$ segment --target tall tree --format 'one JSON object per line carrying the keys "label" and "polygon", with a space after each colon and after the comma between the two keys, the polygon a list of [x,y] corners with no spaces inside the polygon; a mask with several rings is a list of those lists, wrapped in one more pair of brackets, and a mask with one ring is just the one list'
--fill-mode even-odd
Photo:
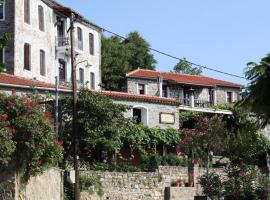
{"label": "tall tree", "polygon": [[118,39],[120,38],[114,36],[107,38],[103,36],[102,39],[102,65],[101,63],[102,71],[102,76],[103,88],[107,90],[124,91],[126,88],[126,74],[131,71],[138,68],[138,67],[148,69],[155,69],[155,65],[156,61],[150,51],[149,45],[137,32],[133,32],[129,34],[125,40]]}
{"label": "tall tree", "polygon": [[174,67],[173,71],[177,73],[180,73],[194,75],[201,75],[202,73],[202,69],[197,67],[192,67],[192,65],[188,62],[187,62],[185,58],[184,59],[178,62]]}
{"label": "tall tree", "polygon": [[151,70],[155,69],[156,60],[154,58],[150,51],[150,46],[148,42],[143,38],[142,38],[138,32],[132,32],[128,34],[126,40],[123,41],[123,45],[124,44],[128,47],[130,52],[129,63],[130,70],[133,70],[138,68],[151,69]]}
{"label": "tall tree", "polygon": [[245,96],[241,104],[246,107],[251,109],[250,110],[250,111],[256,113],[258,116],[260,120],[262,126],[266,125],[270,120],[270,103],[269,105],[270,93],[269,89],[270,87],[270,55],[269,53],[266,57],[262,58],[260,62],[259,63],[251,62],[247,64],[248,66],[246,72],[246,78],[251,81],[245,91]]}

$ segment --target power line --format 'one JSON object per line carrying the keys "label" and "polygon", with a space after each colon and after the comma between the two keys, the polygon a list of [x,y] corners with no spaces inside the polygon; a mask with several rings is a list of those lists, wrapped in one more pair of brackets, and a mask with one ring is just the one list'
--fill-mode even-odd
{"label": "power line", "polygon": [[[205,69],[219,73],[226,75],[231,76],[238,78],[245,79],[246,81],[246,78],[245,77],[230,73],[215,69],[211,67],[204,66],[200,64],[197,64],[193,62],[189,61],[185,59],[182,59],[178,57],[172,55],[164,52],[160,50],[158,50],[150,47],[148,48],[152,51],[163,55],[177,60],[186,62],[194,66]],[[108,30],[104,28],[102,28],[103,30],[104,31],[116,36],[122,39],[128,40],[127,39],[127,38],[118,34]]]}

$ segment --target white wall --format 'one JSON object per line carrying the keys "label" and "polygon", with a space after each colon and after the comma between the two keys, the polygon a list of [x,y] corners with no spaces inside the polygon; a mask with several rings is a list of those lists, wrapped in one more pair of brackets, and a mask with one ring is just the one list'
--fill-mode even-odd
{"label": "white wall", "polygon": [[[60,53],[56,51],[55,40],[57,33],[57,28],[55,25],[55,11],[40,0],[30,0],[30,25],[24,22],[24,6],[22,0],[14,0],[16,8],[15,11],[15,52],[14,75],[15,75],[31,79],[36,78],[37,80],[55,84],[55,77],[59,74],[58,70],[59,64],[58,59],[61,58],[67,62],[67,73],[66,71],[67,82],[71,82],[71,60],[69,56],[65,55],[65,53]],[[84,49],[76,58],[76,63],[77,63],[86,59],[91,66],[90,68],[85,68],[87,62],[77,65],[77,72],[79,72],[80,67],[84,68],[85,73],[84,78],[85,82],[90,80],[90,72],[95,73],[95,88],[100,89],[99,85],[101,82],[101,32],[97,28],[84,24],[76,22],[75,27],[80,27],[83,29]],[[24,43],[29,43],[31,46],[31,70],[29,71],[24,69]],[[44,50],[46,54],[46,76],[40,76],[40,49]],[[44,10],[44,18],[45,30],[44,32],[39,30],[38,14],[38,7],[40,4]],[[94,56],[90,55],[89,50],[89,33],[94,34],[94,47],[95,49]],[[74,33],[75,41],[77,37],[77,29],[75,28]],[[67,20],[67,29],[70,25],[69,20]],[[77,79],[79,79],[79,73],[77,74]],[[89,88],[90,84],[88,84]]]}

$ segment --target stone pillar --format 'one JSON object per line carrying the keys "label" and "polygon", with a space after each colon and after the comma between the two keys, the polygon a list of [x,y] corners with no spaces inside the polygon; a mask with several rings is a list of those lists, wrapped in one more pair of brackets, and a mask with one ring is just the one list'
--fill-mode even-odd
{"label": "stone pillar", "polygon": [[192,108],[195,107],[195,99],[194,92],[191,92],[190,95],[190,105]]}
{"label": "stone pillar", "polygon": [[217,93],[216,89],[217,88],[213,89],[213,101],[215,102],[213,102],[215,106],[217,103]]}
{"label": "stone pillar", "polygon": [[162,77],[158,77],[158,85],[159,97],[162,97],[163,81]]}

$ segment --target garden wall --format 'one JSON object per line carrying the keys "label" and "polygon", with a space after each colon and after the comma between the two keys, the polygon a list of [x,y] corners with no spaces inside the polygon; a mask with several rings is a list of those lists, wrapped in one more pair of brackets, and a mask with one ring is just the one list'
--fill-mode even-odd
{"label": "garden wall", "polygon": [[34,177],[29,180],[27,184],[22,184],[20,180],[17,176],[13,176],[9,174],[3,173],[0,174],[0,199],[3,200],[63,200],[63,174],[61,170],[54,168],[49,170],[38,176]]}
{"label": "garden wall", "polygon": [[[128,173],[112,172],[90,171],[82,171],[82,175],[98,177],[103,185],[104,194],[102,197],[98,197],[97,195],[86,192],[82,193],[81,200],[164,200],[165,190],[166,187],[170,187],[172,183],[182,178],[184,180],[188,181],[188,171],[187,167],[182,167],[160,166],[156,172],[140,172]],[[200,188],[196,181],[198,177],[204,173],[206,169],[201,169],[196,166],[194,170],[195,180],[195,188],[182,188],[177,190],[177,196],[187,198],[187,197],[193,198],[195,194],[200,194]]]}

